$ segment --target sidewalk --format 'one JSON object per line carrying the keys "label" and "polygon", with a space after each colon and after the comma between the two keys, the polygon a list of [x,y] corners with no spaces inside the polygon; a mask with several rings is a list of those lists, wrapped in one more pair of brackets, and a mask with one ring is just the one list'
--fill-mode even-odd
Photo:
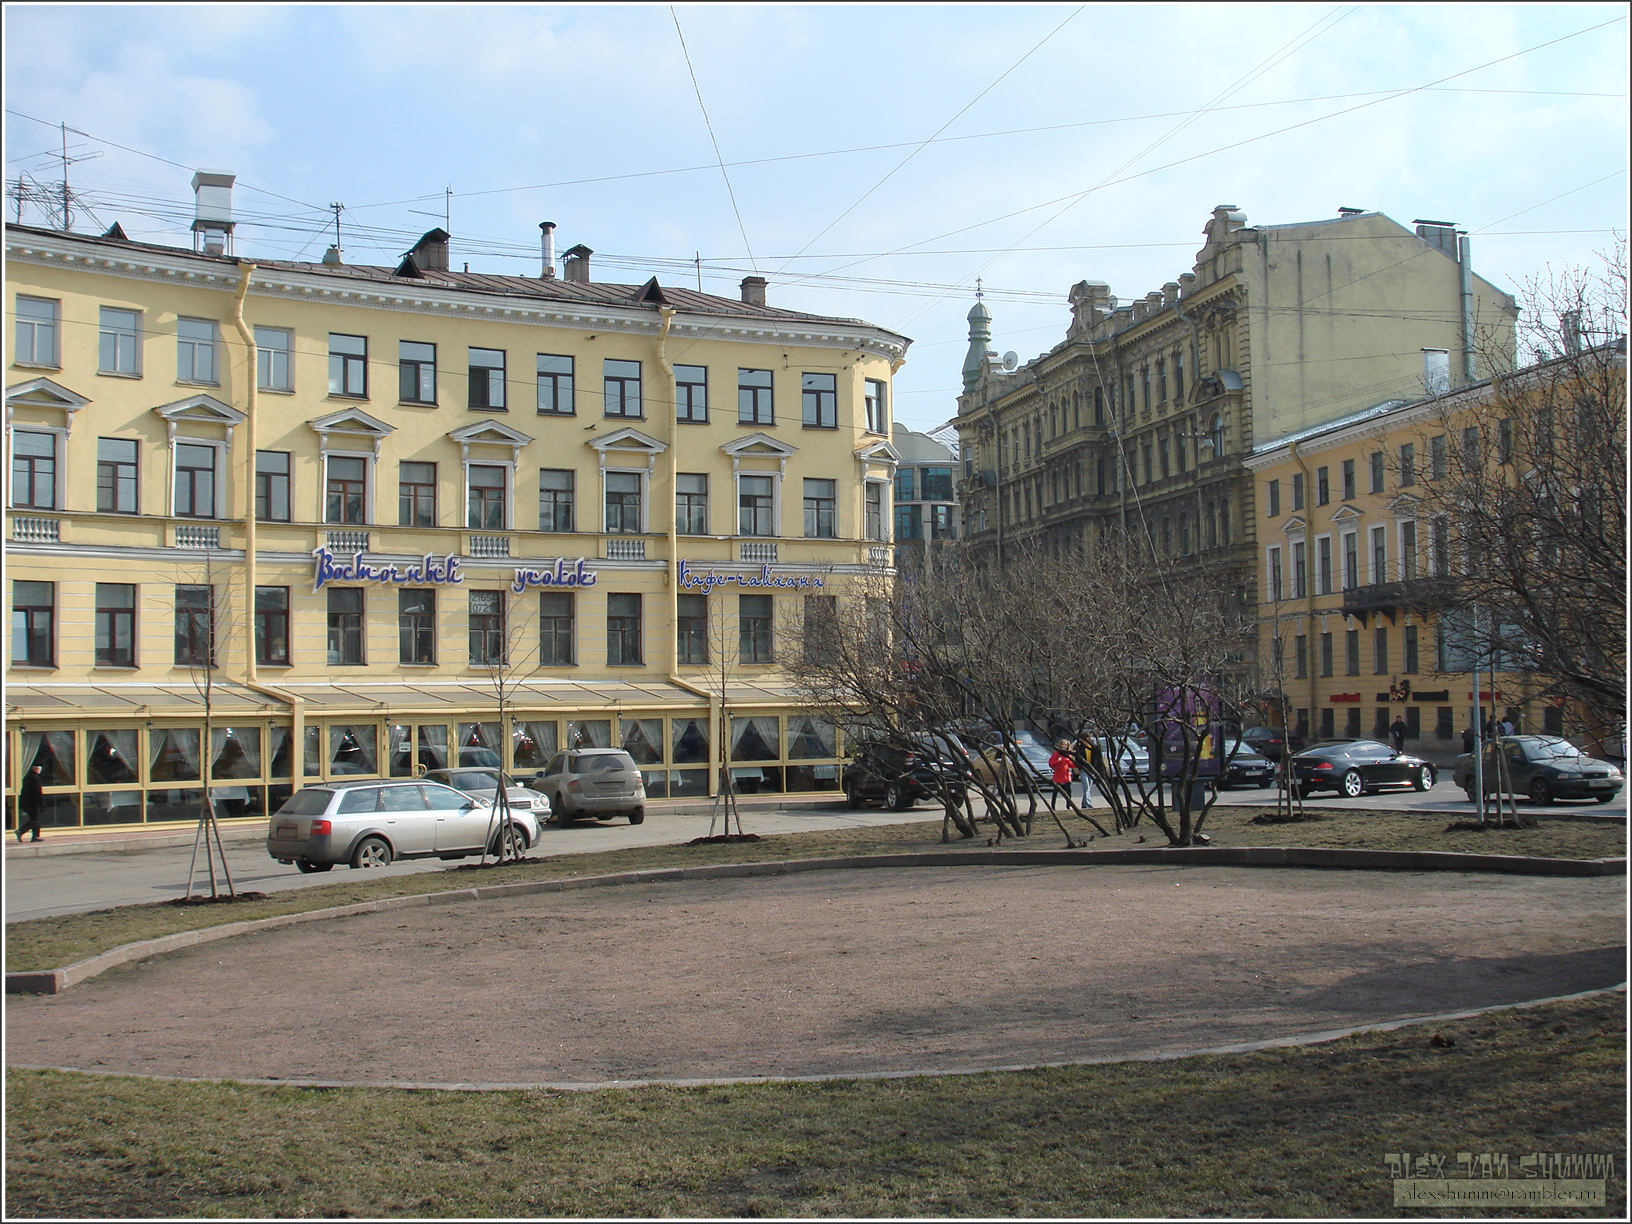
{"label": "sidewalk", "polygon": [[[41,842],[16,842],[14,831],[6,830],[5,855],[7,859],[82,853],[126,852],[193,844],[198,832],[196,823],[173,823],[154,828],[129,827],[109,829],[44,829]],[[745,811],[805,811],[844,806],[842,793],[823,793],[821,797],[801,798],[785,795],[737,796],[738,807]],[[268,820],[264,818],[219,821],[222,841],[237,843],[261,841],[266,837]],[[705,814],[716,801],[710,798],[650,802],[646,805],[649,816]]]}

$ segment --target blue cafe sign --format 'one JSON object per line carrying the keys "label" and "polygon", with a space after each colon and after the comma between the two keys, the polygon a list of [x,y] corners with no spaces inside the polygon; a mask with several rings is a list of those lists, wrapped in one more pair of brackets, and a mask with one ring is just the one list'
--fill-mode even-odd
{"label": "blue cafe sign", "polygon": [[[403,565],[394,563],[376,564],[366,561],[361,551],[344,558],[321,546],[313,551],[314,561],[313,590],[317,591],[329,582],[372,583],[391,585],[450,586],[463,584],[459,557],[452,553],[440,558],[428,553],[418,561]],[[588,558],[560,558],[551,563],[515,568],[510,588],[518,594],[534,587],[578,588],[594,585],[598,576],[589,566]]]}
{"label": "blue cafe sign", "polygon": [[823,580],[820,576],[799,574],[773,574],[770,566],[762,565],[756,573],[721,573],[712,569],[701,571],[693,569],[690,562],[682,559],[678,564],[678,586],[680,590],[695,590],[706,596],[717,586],[736,585],[743,588],[764,588],[809,590],[823,587]]}

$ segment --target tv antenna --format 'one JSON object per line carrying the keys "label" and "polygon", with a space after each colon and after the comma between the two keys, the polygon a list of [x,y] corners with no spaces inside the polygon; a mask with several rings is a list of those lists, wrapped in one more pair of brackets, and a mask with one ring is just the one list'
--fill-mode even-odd
{"label": "tv antenna", "polygon": [[331,202],[329,208],[334,212],[335,240],[335,246],[337,253],[341,248],[341,228],[340,223],[341,215],[345,208],[344,204],[340,202]]}
{"label": "tv antenna", "polygon": [[[71,231],[72,208],[75,197],[69,182],[69,167],[82,161],[92,160],[103,155],[101,150],[70,156],[67,139],[68,129],[65,123],[60,123],[61,149],[59,156],[61,165],[62,177],[58,190],[62,219],[62,229],[66,232]],[[86,148],[83,144],[75,144],[76,149]]]}
{"label": "tv antenna", "polygon": [[[444,197],[443,230],[451,235],[451,199],[452,195],[451,184],[444,189]],[[409,211],[419,215],[435,217],[435,213],[411,209]]]}

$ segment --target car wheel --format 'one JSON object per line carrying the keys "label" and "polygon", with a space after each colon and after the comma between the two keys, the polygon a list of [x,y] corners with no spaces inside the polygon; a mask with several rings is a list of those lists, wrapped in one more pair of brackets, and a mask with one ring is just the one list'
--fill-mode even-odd
{"label": "car wheel", "polygon": [[1260,789],[1271,787],[1273,784],[1273,780],[1269,778],[1263,778],[1258,781],[1257,786]]}
{"label": "car wheel", "polygon": [[351,866],[355,869],[389,866],[393,859],[393,854],[390,847],[384,840],[377,837],[367,837],[357,846],[351,860]]}
{"label": "car wheel", "polygon": [[1529,797],[1533,803],[1544,806],[1551,805],[1554,798],[1551,786],[1547,779],[1538,777],[1533,780],[1529,788]]}
{"label": "car wheel", "polygon": [[334,863],[316,863],[305,860],[296,860],[296,866],[303,873],[313,873],[326,872],[332,870]]}
{"label": "car wheel", "polygon": [[1354,769],[1344,772],[1340,782],[1341,791],[1344,796],[1350,798],[1356,798],[1362,796],[1365,791],[1364,782],[1360,773]]}
{"label": "car wheel", "polygon": [[525,832],[514,824],[507,824],[503,830],[495,836],[488,852],[497,857],[520,857],[527,847],[527,840]]}
{"label": "car wheel", "polygon": [[852,809],[860,809],[864,807],[865,803],[859,784],[847,777],[844,784],[844,794],[847,806]]}
{"label": "car wheel", "polygon": [[898,812],[908,810],[913,804],[913,800],[904,785],[899,782],[892,782],[886,790],[885,804],[890,810]]}
{"label": "car wheel", "polygon": [[1413,788],[1419,792],[1425,792],[1432,788],[1435,782],[1435,775],[1431,766],[1424,765],[1417,772],[1413,779]]}
{"label": "car wheel", "polygon": [[1478,800],[1478,795],[1472,783],[1464,785],[1463,789],[1467,799],[1471,803],[1477,804]]}
{"label": "car wheel", "polygon": [[1606,804],[1612,801],[1616,796],[1612,794],[1601,794],[1593,796],[1596,803],[1602,804]]}
{"label": "car wheel", "polygon": [[635,826],[643,824],[645,817],[645,809],[643,806],[632,809],[628,815],[628,821],[630,825]]}

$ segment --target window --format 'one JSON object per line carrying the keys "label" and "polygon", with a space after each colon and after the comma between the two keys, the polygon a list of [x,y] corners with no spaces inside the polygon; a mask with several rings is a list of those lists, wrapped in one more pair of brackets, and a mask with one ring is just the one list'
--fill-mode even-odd
{"label": "window", "polygon": [[329,338],[329,380],[328,393],[332,396],[365,398],[367,394],[367,341],[365,337],[330,333]]}
{"label": "window", "polygon": [[1166,403],[1168,396],[1168,387],[1167,366],[1165,358],[1158,358],[1155,362],[1157,386],[1157,403]]}
{"label": "window", "polygon": [[1184,395],[1184,361],[1181,353],[1176,352],[1174,356],[1174,374],[1175,378],[1174,399],[1176,403],[1182,402]]}
{"label": "window", "polygon": [[540,636],[540,666],[555,667],[568,667],[576,664],[575,635],[575,594],[571,592],[541,592],[539,606]]}
{"label": "window", "polygon": [[257,386],[260,391],[292,392],[292,332],[286,329],[258,326],[252,329],[257,352]]}
{"label": "window", "polygon": [[836,480],[805,478],[804,483],[804,533],[806,538],[835,538],[837,534]]}
{"label": "window", "polygon": [[1284,597],[1283,586],[1282,553],[1280,546],[1269,546],[1267,550],[1267,583],[1266,590],[1269,601],[1279,603]]}
{"label": "window", "polygon": [[1450,548],[1449,523],[1446,516],[1435,516],[1430,526],[1430,561],[1432,574],[1441,577],[1450,575]]}
{"label": "window", "polygon": [[1329,706],[1319,710],[1319,734],[1321,739],[1329,739],[1335,737],[1335,711]]}
{"label": "window", "polygon": [[1332,542],[1329,536],[1317,537],[1316,572],[1316,594],[1325,595],[1332,593]]}
{"label": "window", "polygon": [[1281,512],[1280,505],[1280,480],[1272,479],[1267,482],[1267,511],[1268,517],[1274,518],[1279,516]]}
{"label": "window", "polygon": [[1344,589],[1351,589],[1360,586],[1360,568],[1358,554],[1358,532],[1347,532],[1342,535],[1342,582]]}
{"label": "window", "polygon": [[434,405],[436,401],[436,347],[433,343],[399,341],[399,398],[400,402]]}
{"label": "window", "polygon": [[13,637],[11,659],[13,664],[43,667],[54,667],[54,583],[18,580],[13,583]]}
{"label": "window", "polygon": [[1403,651],[1402,672],[1409,674],[1414,674],[1418,672],[1419,661],[1418,648],[1418,627],[1414,625],[1406,625],[1403,630]]}
{"label": "window", "polygon": [[178,516],[202,518],[215,518],[217,513],[216,468],[218,455],[215,446],[192,443],[177,443],[175,450],[175,498],[174,513]]}
{"label": "window", "polygon": [[432,589],[399,589],[398,596],[399,661],[404,664],[423,665],[435,664],[436,591]]}
{"label": "window", "polygon": [[1369,492],[1374,493],[1384,492],[1385,472],[1384,474],[1385,460],[1383,452],[1379,451],[1370,453],[1368,458],[1370,479]]}
{"label": "window", "polygon": [[864,397],[867,432],[888,434],[889,430],[887,408],[886,385],[882,380],[866,379],[864,383]]}
{"label": "window", "polygon": [[537,354],[537,410],[539,414],[575,415],[574,384],[574,358],[564,355]]}
{"label": "window", "polygon": [[739,534],[746,536],[772,536],[776,534],[774,520],[774,478],[770,476],[745,476],[739,476]]}
{"label": "window", "polygon": [[1225,431],[1224,420],[1221,414],[1215,414],[1212,419],[1210,427],[1210,439],[1212,451],[1212,457],[1216,459],[1223,457],[1225,448]]}
{"label": "window", "polygon": [[1434,480],[1444,480],[1446,473],[1446,460],[1447,456],[1446,439],[1444,435],[1436,435],[1429,441],[1429,451],[1430,477]]}
{"label": "window", "polygon": [[498,590],[474,590],[469,592],[469,660],[472,666],[503,666],[507,660],[505,613],[505,592]]}
{"label": "window", "polygon": [[921,501],[953,501],[952,480],[952,469],[948,467],[928,467],[921,470]]}
{"label": "window", "polygon": [[214,321],[188,318],[177,318],[177,381],[211,384],[216,383],[216,325]]}
{"label": "window", "polygon": [[923,508],[920,504],[896,505],[895,514],[895,537],[899,540],[919,540],[923,538]]}
{"label": "window", "polygon": [[1402,580],[1408,581],[1418,577],[1418,565],[1416,523],[1412,520],[1400,523],[1400,538],[1401,550],[1400,575]]}
{"label": "window", "polygon": [[1334,660],[1333,651],[1333,635],[1329,632],[1324,632],[1319,635],[1320,665],[1320,676],[1329,678],[1333,673]]}
{"label": "window", "polygon": [[804,428],[837,428],[837,398],[836,375],[805,372],[802,376],[802,417]]}
{"label": "window", "polygon": [[1149,364],[1139,367],[1139,376],[1144,410],[1148,412],[1152,405],[1150,369]]}
{"label": "window", "polygon": [[1376,627],[1373,632],[1374,639],[1373,652],[1374,674],[1385,675],[1390,673],[1389,658],[1388,633],[1386,627]]}
{"label": "window", "polygon": [[1399,483],[1401,487],[1411,486],[1416,483],[1414,444],[1410,443],[1405,443],[1398,446],[1400,474]]}
{"label": "window", "polygon": [[291,521],[291,455],[287,452],[257,451],[255,463],[255,514],[258,520],[285,522]]}
{"label": "window", "polygon": [[96,666],[135,667],[134,626],[136,602],[136,588],[133,584],[97,583],[95,587],[95,612],[94,635]]}
{"label": "window", "polygon": [[642,475],[634,472],[606,471],[605,476],[605,533],[638,534],[643,530],[643,516]]}
{"label": "window", "polygon": [[1292,594],[1294,599],[1304,599],[1307,595],[1307,575],[1306,544],[1300,540],[1292,544],[1293,572],[1293,590]]}
{"label": "window", "polygon": [[131,376],[140,376],[140,313],[133,310],[103,307],[100,309],[98,373]]}
{"label": "window", "polygon": [[1504,418],[1498,422],[1498,449],[1497,462],[1504,465],[1511,463],[1513,458],[1513,428],[1512,419]]}
{"label": "window", "polygon": [[678,364],[674,366],[676,383],[676,419],[683,422],[706,423],[708,419],[707,367]]}
{"label": "window", "polygon": [[739,424],[774,424],[774,412],[772,372],[768,370],[738,369]]}
{"label": "window", "polygon": [[134,440],[104,437],[98,439],[97,482],[97,510],[104,513],[136,513],[138,509],[138,443]]}
{"label": "window", "polygon": [[865,484],[864,506],[866,539],[873,541],[881,541],[885,539],[885,526],[884,497],[887,486],[881,481],[870,481]]}
{"label": "window", "polygon": [[333,524],[365,524],[367,461],[363,458],[330,455],[327,459],[325,510],[325,522]]}
{"label": "window", "polygon": [[1295,636],[1295,678],[1307,678],[1309,662],[1308,655],[1308,645],[1306,635],[1300,634]]}
{"label": "window", "polygon": [[539,475],[539,530],[551,532],[574,532],[575,475],[573,470],[541,469]]}
{"label": "window", "polygon": [[327,587],[327,665],[360,665],[364,663],[364,591],[360,588]]}
{"label": "window", "polygon": [[500,531],[506,529],[507,487],[507,468],[499,465],[471,464],[467,471],[468,490],[467,503],[467,527],[472,529]]}
{"label": "window", "polygon": [[1476,470],[1480,464],[1480,431],[1477,425],[1465,427],[1462,431],[1461,439],[1462,460],[1465,470]]}
{"label": "window", "polygon": [[435,463],[406,461],[399,464],[399,525],[414,527],[433,527],[437,525],[436,493],[437,468]]}
{"label": "window", "polygon": [[1360,675],[1360,656],[1359,631],[1355,629],[1345,631],[1345,675]]}
{"label": "window", "polygon": [[1344,459],[1341,468],[1342,490],[1342,498],[1346,501],[1355,499],[1357,493],[1356,468],[1355,459]]}
{"label": "window", "polygon": [[1145,483],[1152,483],[1156,479],[1155,475],[1153,453],[1153,446],[1151,440],[1146,440],[1142,446],[1142,451]]}
{"label": "window", "polygon": [[289,621],[290,601],[289,588],[280,586],[256,586],[255,591],[254,620],[255,657],[258,664],[276,666],[290,663],[289,642]]}
{"label": "window", "polygon": [[897,470],[895,477],[894,500],[898,503],[917,500],[915,494],[916,468],[904,467]]}
{"label": "window", "polygon": [[643,416],[641,396],[641,367],[638,361],[607,359],[603,362],[604,410],[606,416],[617,417],[639,418]]}
{"label": "window", "polygon": [[1160,475],[1162,479],[1166,479],[1170,474],[1169,449],[1169,440],[1167,435],[1164,433],[1158,436],[1157,445]]}
{"label": "window", "polygon": [[677,639],[678,663],[685,665],[706,665],[710,660],[707,597],[700,595],[680,595],[678,599],[678,630]]}
{"label": "window", "polygon": [[1330,495],[1329,468],[1322,466],[1316,470],[1316,505],[1325,505],[1329,503]]}
{"label": "window", "polygon": [[469,408],[496,411],[507,411],[505,390],[506,384],[506,352],[499,350],[471,347],[468,352],[469,391],[468,404]]}
{"label": "window", "polygon": [[1294,473],[1291,477],[1291,508],[1294,513],[1304,508],[1304,478],[1302,473]]}
{"label": "window", "polygon": [[16,329],[13,361],[17,364],[58,367],[57,347],[59,303],[55,300],[43,299],[19,295],[16,300]]}
{"label": "window", "polygon": [[642,639],[642,596],[638,594],[608,594],[607,599],[607,663],[616,666],[639,666],[643,662]]}
{"label": "window", "polygon": [[692,473],[676,473],[676,530],[679,534],[708,534],[708,478],[706,474]]}
{"label": "window", "polygon": [[745,595],[739,595],[739,656],[742,663],[763,664],[773,662],[772,639],[772,597],[767,595]]}
{"label": "window", "polygon": [[1103,386],[1096,385],[1093,390],[1093,399],[1092,404],[1093,422],[1094,426],[1103,426],[1105,422],[1105,395]]}
{"label": "window", "polygon": [[834,657],[834,646],[838,630],[836,596],[804,596],[803,601],[803,654],[805,663],[817,664],[830,663]]}
{"label": "window", "polygon": [[1376,583],[1387,582],[1386,526],[1376,526],[1371,529],[1371,549],[1372,557],[1371,582]]}
{"label": "window", "polygon": [[13,473],[12,478],[13,506],[20,508],[51,510],[57,508],[57,480],[56,435],[50,432],[19,430],[13,432]]}
{"label": "window", "polygon": [[174,646],[174,663],[178,666],[214,667],[214,628],[213,585],[176,585],[174,593],[175,625]]}

